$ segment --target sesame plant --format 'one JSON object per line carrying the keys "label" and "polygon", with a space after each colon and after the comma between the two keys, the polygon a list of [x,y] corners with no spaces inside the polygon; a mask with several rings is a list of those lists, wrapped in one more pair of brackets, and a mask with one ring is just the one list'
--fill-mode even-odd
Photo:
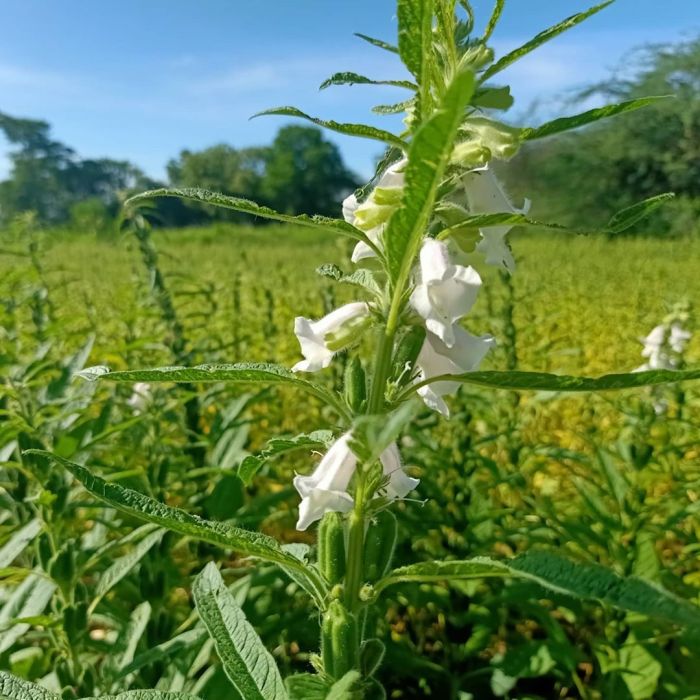
{"label": "sesame plant", "polygon": [[[481,35],[476,31],[472,9],[466,0],[397,0],[398,45],[363,36],[371,45],[398,55],[409,75],[396,80],[376,80],[350,72],[333,74],[324,85],[389,84],[406,90],[406,101],[376,108],[377,113],[405,113],[404,130],[398,134],[371,126],[320,120],[290,106],[269,110],[265,114],[300,117],[340,133],[377,140],[387,147],[372,181],[342,202],[342,218],[288,215],[242,199],[196,189],[163,189],[142,193],[126,203],[131,212],[154,197],[179,197],[314,229],[352,240],[351,272],[329,262],[319,273],[356,290],[356,298],[318,319],[297,316],[294,327],[302,358],[292,367],[258,363],[215,364],[112,371],[101,365],[79,372],[84,379],[137,384],[136,407],[156,383],[223,383],[287,387],[319,404],[324,424],[314,431],[283,439],[272,437],[266,450],[241,461],[238,475],[248,484],[265,462],[292,451],[307,454],[306,467],[292,479],[299,496],[297,530],[316,529],[315,548],[305,543],[283,544],[270,536],[239,527],[233,519],[207,520],[99,476],[89,468],[48,451],[31,450],[32,459],[44,459],[68,470],[92,495],[130,516],[276,568],[304,591],[320,635],[307,672],[283,677],[212,559],[195,578],[191,587],[198,617],[211,638],[229,683],[226,697],[272,700],[302,700],[386,697],[376,676],[386,649],[377,635],[377,611],[382,595],[395,584],[489,580],[528,581],[533,599],[554,595],[593,600],[627,614],[645,616],[666,630],[698,629],[700,609],[639,575],[625,577],[601,566],[534,549],[503,559],[482,557],[423,561],[394,568],[392,561],[398,532],[393,507],[401,500],[407,509],[421,509],[421,485],[404,464],[398,440],[415,418],[421,403],[449,421],[451,396],[464,384],[495,391],[599,392],[650,387],[700,378],[700,371],[670,364],[649,366],[635,372],[586,377],[518,371],[513,360],[505,370],[482,371],[478,367],[502,338],[470,331],[463,325],[481,290],[484,266],[496,266],[506,275],[518,274],[507,238],[514,226],[545,228],[574,235],[588,233],[529,218],[527,201],[519,208],[512,203],[494,172],[495,161],[511,159],[523,144],[643,107],[658,98],[650,97],[598,108],[529,128],[509,126],[495,115],[513,105],[509,89],[497,83],[501,72],[531,51],[611,4],[606,2],[544,31],[523,46],[497,59],[489,44],[505,3],[499,0]],[[663,193],[613,215],[602,233],[613,236],[637,223],[671,196]],[[15,700],[59,698],[57,694],[4,673],[0,675],[0,695]],[[192,698],[182,691],[143,690],[111,696],[121,698]],[[343,380],[336,385],[328,370],[344,361]],[[456,691],[470,698],[468,682]]]}

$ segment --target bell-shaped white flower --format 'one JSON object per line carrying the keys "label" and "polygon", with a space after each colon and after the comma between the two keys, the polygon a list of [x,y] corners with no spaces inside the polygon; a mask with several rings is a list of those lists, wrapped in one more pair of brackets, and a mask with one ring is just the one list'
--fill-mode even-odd
{"label": "bell-shaped white flower", "polygon": [[134,415],[139,415],[145,411],[152,400],[152,393],[151,384],[146,382],[135,382],[132,393],[126,403],[130,406]]}
{"label": "bell-shaped white flower", "polygon": [[[332,511],[345,513],[352,509],[354,501],[348,491],[348,487],[357,467],[358,460],[350,447],[351,433],[347,432],[334,442],[310,476],[297,475],[293,481],[294,486],[302,498],[299,508],[298,530],[305,530],[314,522],[322,518],[325,513]],[[380,456],[384,476],[389,479],[385,488],[386,496],[391,499],[403,498],[418,485],[419,480],[408,476],[403,469],[397,445],[393,442]]]}
{"label": "bell-shaped white flower", "polygon": [[427,330],[436,335],[447,347],[452,347],[455,343],[454,323],[470,311],[476,300],[481,283],[481,277],[473,268],[453,264],[450,259],[447,243],[432,239],[425,239],[420,254],[420,263],[419,280],[411,297],[411,304],[418,314],[424,319]]}
{"label": "bell-shaped white flower", "polygon": [[292,371],[313,372],[328,367],[334,355],[342,345],[332,341],[338,339],[333,336],[346,336],[349,342],[352,338],[353,333],[369,318],[369,306],[363,302],[353,302],[338,308],[319,320],[315,321],[302,317],[296,317],[295,322],[295,333],[299,341],[304,359],[293,366]]}
{"label": "bell-shaped white flower", "polygon": [[[407,161],[405,157],[389,167],[381,176],[374,189],[363,203],[358,203],[356,196],[352,194],[344,200],[342,209],[344,219],[363,231],[373,244],[381,247],[381,237],[386,224],[398,205],[400,200],[404,183],[404,171]],[[365,243],[361,241],[356,244],[352,254],[352,261],[356,263],[363,259],[375,257],[374,251]]]}
{"label": "bell-shaped white flower", "polygon": [[335,441],[321,460],[314,472],[309,476],[296,476],[293,481],[294,486],[302,498],[299,508],[299,518],[296,526],[298,530],[306,530],[310,524],[318,520],[327,512],[334,511],[344,513],[352,509],[354,500],[346,491],[357,466],[357,458],[349,447],[350,433],[346,433]]}
{"label": "bell-shaped white flower", "polygon": [[419,485],[420,480],[409,476],[403,469],[398,446],[393,442],[381,455],[380,459],[383,469],[383,475],[388,478],[388,482],[385,488],[386,496],[391,499],[400,499],[404,498]]}
{"label": "bell-shaped white flower", "polygon": [[669,345],[674,352],[679,354],[683,353],[688,342],[692,338],[692,333],[682,328],[677,322],[671,325],[669,337]]}
{"label": "bell-shaped white flower", "polygon": [[[415,364],[419,370],[417,381],[421,381],[446,374],[459,374],[476,370],[488,351],[495,345],[495,340],[491,335],[475,336],[459,327],[454,327],[455,343],[451,348],[430,332],[427,336]],[[449,409],[442,397],[455,391],[459,386],[459,382],[447,381],[438,381],[419,388],[418,393],[428,407],[439,412],[449,418]]]}
{"label": "bell-shaped white flower", "polygon": [[[471,214],[513,213],[527,213],[530,207],[530,202],[526,200],[524,209],[519,210],[511,203],[492,170],[486,166],[466,173],[463,179],[467,200]],[[483,254],[487,264],[506,268],[511,274],[515,269],[515,261],[506,238],[513,225],[497,225],[480,229],[481,239],[476,246],[476,250]]]}

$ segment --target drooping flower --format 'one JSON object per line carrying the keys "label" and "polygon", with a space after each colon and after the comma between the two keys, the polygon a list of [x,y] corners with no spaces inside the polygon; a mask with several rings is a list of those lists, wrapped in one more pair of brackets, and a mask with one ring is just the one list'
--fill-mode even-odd
{"label": "drooping flower", "polygon": [[678,354],[683,353],[688,342],[692,336],[692,333],[682,328],[678,323],[673,323],[670,329],[669,344],[672,350]]}
{"label": "drooping flower", "polygon": [[[344,200],[342,208],[344,219],[363,231],[373,244],[381,247],[381,238],[387,222],[400,203],[404,182],[404,169],[408,160],[403,158],[389,167],[382,175],[374,189],[363,203],[359,203],[354,193]],[[352,255],[352,261],[356,263],[363,259],[376,256],[373,250],[365,243],[360,241],[356,245]]]}
{"label": "drooping flower", "polygon": [[437,336],[446,346],[451,347],[455,344],[454,323],[469,312],[475,302],[481,283],[481,278],[473,268],[453,264],[450,259],[447,243],[432,239],[425,239],[420,254],[420,263],[419,280],[411,296],[411,305],[424,320],[427,330]]}
{"label": "drooping flower", "polygon": [[369,306],[363,302],[353,302],[338,308],[319,320],[313,321],[304,317],[296,317],[295,322],[295,333],[299,341],[304,359],[298,363],[291,369],[296,372],[313,372],[328,367],[335,353],[350,342],[359,329],[364,326],[369,317]]}
{"label": "drooping flower", "polygon": [[306,530],[310,524],[321,518],[327,512],[333,511],[343,513],[352,509],[354,501],[347,491],[348,486],[357,466],[357,458],[349,447],[350,433],[346,433],[336,440],[321,460],[314,472],[309,476],[297,475],[293,481],[294,486],[302,498],[299,508],[299,518],[296,526],[298,530]]}
{"label": "drooping flower", "polygon": [[692,333],[683,328],[678,322],[673,322],[670,326],[666,323],[660,324],[653,328],[648,335],[640,340],[643,346],[641,353],[642,357],[647,358],[646,362],[634,371],[644,371],[662,369],[675,369],[678,365],[679,356],[683,353],[688,342],[692,336]]}
{"label": "drooping flower", "polygon": [[[459,374],[476,370],[487,353],[495,344],[495,340],[491,335],[474,336],[458,326],[454,328],[455,344],[450,348],[436,336],[428,332],[416,362],[419,371],[417,381],[421,381],[446,374]],[[438,381],[419,388],[417,392],[428,407],[439,412],[445,417],[449,417],[449,409],[442,397],[455,391],[459,386],[459,382],[449,381]]]}
{"label": "drooping flower", "polygon": [[[470,171],[462,178],[471,215],[472,214],[513,213],[527,213],[531,204],[527,200],[523,209],[519,210],[511,203],[497,179],[492,170],[488,166]],[[481,239],[477,244],[476,250],[483,254],[487,264],[506,268],[511,274],[515,269],[515,261],[507,242],[506,237],[513,225],[498,225],[480,229]]]}
{"label": "drooping flower", "polygon": [[135,382],[132,393],[126,403],[131,408],[134,415],[139,415],[145,411],[152,399],[152,392],[150,383],[144,382]]}
{"label": "drooping flower", "polygon": [[[294,486],[302,498],[299,508],[298,530],[304,531],[314,522],[330,511],[345,513],[352,509],[354,501],[348,491],[348,487],[357,467],[358,459],[350,447],[351,433],[347,432],[333,443],[312,474],[308,476],[297,475],[293,481]],[[380,456],[384,475],[389,479],[385,488],[386,496],[391,499],[403,498],[418,485],[419,480],[410,477],[403,471],[397,445],[393,442]]]}
{"label": "drooping flower", "polygon": [[406,497],[410,491],[414,490],[418,485],[420,480],[407,475],[403,468],[398,447],[396,443],[392,443],[382,454],[380,458],[383,469],[383,475],[388,478],[388,482],[385,488],[387,497],[391,499],[401,499]]}

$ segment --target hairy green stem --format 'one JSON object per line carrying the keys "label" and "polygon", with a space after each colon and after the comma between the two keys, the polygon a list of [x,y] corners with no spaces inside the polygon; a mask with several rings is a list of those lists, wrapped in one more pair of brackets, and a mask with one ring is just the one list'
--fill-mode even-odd
{"label": "hairy green stem", "polygon": [[365,521],[364,502],[364,475],[358,470],[357,486],[355,492],[355,503],[354,508],[350,515],[349,524],[345,586],[345,596],[346,606],[351,612],[355,612],[359,604],[359,593],[364,575],[364,560],[363,562]]}

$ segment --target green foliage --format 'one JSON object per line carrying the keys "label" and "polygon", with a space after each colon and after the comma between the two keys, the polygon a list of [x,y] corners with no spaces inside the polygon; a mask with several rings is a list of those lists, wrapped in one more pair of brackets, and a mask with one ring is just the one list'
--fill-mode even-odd
{"label": "green foliage", "polygon": [[194,581],[193,592],[198,612],[213,640],[227,676],[240,695],[248,700],[284,700],[288,697],[274,660],[246,619],[235,599],[227,589],[215,565],[210,562]]}

